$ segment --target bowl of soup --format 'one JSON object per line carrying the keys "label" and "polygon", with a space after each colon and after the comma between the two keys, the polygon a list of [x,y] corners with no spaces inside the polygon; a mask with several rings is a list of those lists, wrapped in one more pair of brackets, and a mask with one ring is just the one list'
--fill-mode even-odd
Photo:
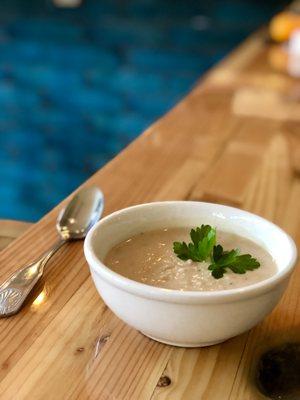
{"label": "bowl of soup", "polygon": [[[152,339],[168,344],[186,347],[207,346],[222,342],[246,331],[253,327],[272,311],[280,299],[286,287],[296,261],[297,253],[295,244],[288,234],[272,223],[254,214],[235,208],[211,203],[184,201],[166,201],[138,205],[115,212],[99,221],[90,231],[85,239],[84,250],[94,283],[100,295],[109,308],[123,321]],[[215,278],[212,274],[210,257],[203,262],[193,259],[186,259],[184,253],[181,258],[174,251],[174,242],[187,243],[191,241],[190,234],[191,230],[203,226],[210,226],[215,230],[218,244],[227,250],[239,249],[240,254],[249,254],[259,262],[259,266],[242,272],[228,267],[222,277]]]}

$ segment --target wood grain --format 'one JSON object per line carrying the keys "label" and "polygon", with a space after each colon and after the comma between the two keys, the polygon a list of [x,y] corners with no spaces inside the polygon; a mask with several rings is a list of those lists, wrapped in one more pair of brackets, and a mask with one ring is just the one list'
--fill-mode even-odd
{"label": "wood grain", "polygon": [[8,220],[0,220],[0,250],[4,249],[6,247],[15,239],[26,231],[31,225],[30,223],[18,221]]}
{"label": "wood grain", "polygon": [[289,122],[284,125],[284,129],[286,133],[290,148],[289,150],[291,154],[291,160],[293,168],[294,173],[300,176],[300,121],[299,123],[293,122]]}
{"label": "wood grain", "polygon": [[[274,130],[274,126],[265,123],[265,121],[257,121],[252,124],[250,130],[248,127],[241,125],[237,135],[228,144],[223,151],[214,165],[207,174],[202,183],[203,199],[209,201],[222,203],[241,207],[245,198],[249,186],[256,175],[262,161],[265,152],[270,144]],[[260,132],[264,131],[263,136]]]}
{"label": "wood grain", "polygon": [[[255,372],[259,356],[271,346],[285,342],[300,340],[300,264],[296,270],[288,289],[280,304],[269,317],[251,331],[216,346],[200,349],[181,349],[154,342],[121,322],[104,304],[94,288],[82,250],[82,242],[70,243],[51,259],[44,279],[35,290],[22,311],[14,317],[0,320],[0,398],[8,400],[38,399],[73,400],[179,400],[248,400],[264,399],[255,386]],[[268,46],[262,31],[252,37],[205,77],[187,97],[84,184],[101,186],[106,198],[106,214],[126,206],[155,200],[184,199],[188,200],[203,199],[237,205],[271,219],[287,230],[300,243],[300,211],[299,207],[300,187],[296,146],[298,123],[294,118],[297,100],[291,95],[298,83],[283,74],[279,76],[272,71],[268,62]],[[4,280],[17,267],[33,259],[48,248],[56,240],[55,221],[63,202],[0,253],[0,279]],[[236,111],[244,109],[241,94],[263,88],[276,93],[284,103],[284,118],[278,118],[278,108],[268,107],[268,113],[252,108],[250,114]]]}

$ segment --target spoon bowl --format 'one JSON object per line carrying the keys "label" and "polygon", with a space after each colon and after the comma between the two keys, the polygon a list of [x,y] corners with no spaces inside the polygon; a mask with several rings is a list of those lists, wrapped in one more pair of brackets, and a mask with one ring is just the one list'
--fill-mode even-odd
{"label": "spoon bowl", "polygon": [[65,240],[75,240],[84,238],[89,230],[98,220],[103,210],[104,201],[102,192],[96,187],[89,187],[75,194],[70,203],[60,213],[58,217],[56,227],[61,237]]}

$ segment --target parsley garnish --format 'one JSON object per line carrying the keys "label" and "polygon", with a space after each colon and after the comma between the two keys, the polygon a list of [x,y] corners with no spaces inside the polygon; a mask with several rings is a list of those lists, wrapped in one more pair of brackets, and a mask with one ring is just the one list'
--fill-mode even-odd
{"label": "parsley garnish", "polygon": [[239,274],[243,274],[247,272],[256,269],[260,266],[259,262],[249,254],[240,254],[238,249],[234,249],[229,251],[224,251],[222,245],[216,245],[216,229],[208,225],[201,225],[201,228],[192,229],[190,235],[192,242],[188,244],[184,242],[173,242],[173,249],[176,255],[182,260],[186,260],[191,259],[192,261],[201,262],[211,259],[211,263],[208,268],[211,272],[212,276],[216,279],[222,278],[229,268],[233,272]]}
{"label": "parsley garnish", "polygon": [[174,251],[180,259],[185,260],[191,259],[192,260],[198,262],[206,261],[210,256],[214,246],[216,242],[216,230],[208,225],[201,225],[201,228],[192,229],[190,233],[192,243],[187,244],[184,242],[174,242],[173,247]]}
{"label": "parsley garnish", "polygon": [[211,258],[212,264],[207,268],[212,271],[212,275],[217,279],[222,278],[225,272],[227,267],[233,272],[239,274],[244,274],[248,271],[251,271],[258,268],[261,264],[249,254],[240,255],[238,249],[233,250],[229,251],[224,251],[222,245],[214,246],[213,253]]}

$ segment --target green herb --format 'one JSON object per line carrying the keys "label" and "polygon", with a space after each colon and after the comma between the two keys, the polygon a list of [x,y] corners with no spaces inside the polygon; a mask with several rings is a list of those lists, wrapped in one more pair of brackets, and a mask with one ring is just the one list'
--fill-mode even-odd
{"label": "green herb", "polygon": [[187,244],[184,242],[173,242],[173,249],[174,251],[180,259],[185,260],[191,259],[192,260],[198,262],[206,261],[210,256],[214,246],[216,242],[216,230],[208,225],[202,225],[201,228],[192,229],[190,234],[192,241],[191,243]]}
{"label": "green herb", "polygon": [[213,253],[211,258],[212,264],[207,268],[212,271],[212,275],[217,279],[222,278],[228,267],[232,272],[239,274],[244,274],[248,271],[251,271],[258,268],[261,264],[249,254],[240,255],[238,249],[233,250],[229,251],[224,251],[222,245],[214,246]]}
{"label": "green herb", "polygon": [[249,254],[240,254],[238,249],[234,249],[229,251],[224,251],[222,245],[216,245],[216,229],[208,225],[201,225],[201,228],[192,229],[190,235],[192,242],[188,243],[182,242],[173,242],[173,249],[175,253],[180,259],[185,260],[191,259],[192,261],[201,262],[211,259],[211,263],[208,268],[211,272],[213,277],[216,279],[222,278],[229,268],[233,272],[239,274],[243,274],[247,272],[256,269],[260,266],[259,262]]}

